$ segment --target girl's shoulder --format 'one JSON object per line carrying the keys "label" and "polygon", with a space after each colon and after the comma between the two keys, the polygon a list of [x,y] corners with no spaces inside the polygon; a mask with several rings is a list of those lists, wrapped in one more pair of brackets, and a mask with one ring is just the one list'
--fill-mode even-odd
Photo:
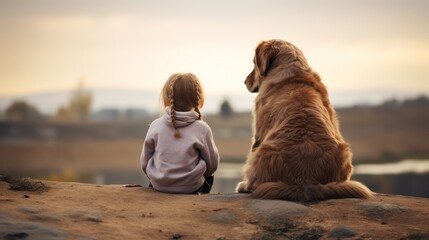
{"label": "girl's shoulder", "polygon": [[209,125],[205,122],[201,120],[198,120],[196,121],[191,125],[196,128],[197,128],[201,131],[206,131],[206,132],[210,131],[211,133],[211,129]]}
{"label": "girl's shoulder", "polygon": [[160,125],[166,124],[164,123],[165,121],[164,122],[163,117],[160,117],[154,120],[149,124],[149,128],[156,128],[160,127]]}
{"label": "girl's shoulder", "polygon": [[161,116],[159,117],[154,120],[153,120],[151,124],[160,124],[158,123],[164,122],[164,116]]}
{"label": "girl's shoulder", "polygon": [[162,121],[162,117],[159,117],[155,119],[149,124],[152,125],[157,124]]}

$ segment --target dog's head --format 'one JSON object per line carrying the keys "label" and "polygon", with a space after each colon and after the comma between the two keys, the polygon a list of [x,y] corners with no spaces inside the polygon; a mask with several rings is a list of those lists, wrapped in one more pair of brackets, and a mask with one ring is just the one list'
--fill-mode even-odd
{"label": "dog's head", "polygon": [[257,47],[255,51],[254,62],[254,69],[247,77],[245,82],[247,89],[251,92],[258,92],[262,83],[269,77],[270,81],[277,82],[282,81],[294,76],[299,72],[311,70],[302,52],[292,44],[282,40],[272,39],[274,40],[265,41],[261,42]]}

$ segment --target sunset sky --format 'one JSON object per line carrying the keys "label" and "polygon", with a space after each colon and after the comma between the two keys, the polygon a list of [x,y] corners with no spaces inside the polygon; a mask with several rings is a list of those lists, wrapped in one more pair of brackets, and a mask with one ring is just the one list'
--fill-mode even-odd
{"label": "sunset sky", "polygon": [[197,0],[165,1],[126,0],[122,1],[100,0],[41,1],[3,0],[0,5],[0,96],[12,96],[70,89],[76,86],[79,79],[84,77],[87,87],[94,89],[125,89],[159,91],[167,78],[174,72],[193,72],[201,79],[208,94],[222,94],[239,95],[248,94],[242,82],[253,67],[252,59],[256,45],[261,41],[273,38],[284,39],[298,46],[304,53],[313,69],[318,72],[330,92],[389,91],[403,91],[429,94],[429,0],[348,1],[340,0],[316,1],[293,1],[273,0],[255,1],[235,0],[201,1]]}

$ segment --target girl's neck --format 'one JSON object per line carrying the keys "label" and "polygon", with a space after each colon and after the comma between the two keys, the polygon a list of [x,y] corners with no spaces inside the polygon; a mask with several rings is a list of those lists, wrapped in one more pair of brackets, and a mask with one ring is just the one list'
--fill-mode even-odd
{"label": "girl's neck", "polygon": [[[174,108],[175,111],[186,112],[192,111],[196,110],[192,107],[193,108],[178,108],[180,109]],[[167,106],[170,107],[171,109],[171,106]]]}

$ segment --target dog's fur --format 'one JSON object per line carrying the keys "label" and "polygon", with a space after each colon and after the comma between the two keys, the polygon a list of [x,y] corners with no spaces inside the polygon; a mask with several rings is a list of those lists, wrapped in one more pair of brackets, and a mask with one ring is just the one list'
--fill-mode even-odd
{"label": "dog's fur", "polygon": [[349,181],[352,173],[351,153],[348,145],[344,140],[339,130],[339,126],[336,114],[330,103],[327,91],[319,76],[309,66],[302,52],[295,46],[285,41],[279,40],[271,40],[260,43],[255,51],[254,68],[245,81],[247,89],[251,92],[259,92],[255,101],[253,128],[254,132],[253,145],[246,162],[244,169],[244,180],[237,185],[236,192],[252,192],[252,197],[268,199],[279,199],[304,202],[322,200],[334,198],[370,198],[373,193],[364,185],[355,181]]}

